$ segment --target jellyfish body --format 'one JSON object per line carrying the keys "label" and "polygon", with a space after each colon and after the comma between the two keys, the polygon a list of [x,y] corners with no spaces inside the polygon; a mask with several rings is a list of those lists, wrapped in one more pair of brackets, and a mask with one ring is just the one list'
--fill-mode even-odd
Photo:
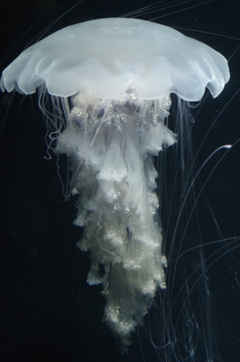
{"label": "jellyfish body", "polygon": [[[91,21],[62,29],[24,51],[20,56],[3,71],[0,88],[9,92],[15,88],[26,94],[32,94],[39,88],[40,102],[44,107],[44,95],[51,95],[53,117],[52,122],[58,134],[56,152],[65,154],[70,158],[72,175],[72,194],[76,197],[77,215],[74,223],[84,228],[84,234],[79,246],[81,250],[90,252],[91,265],[87,280],[91,284],[102,284],[106,300],[105,319],[114,333],[120,337],[124,345],[129,344],[130,334],[141,321],[151,304],[158,287],[165,288],[165,273],[166,259],[162,252],[162,234],[157,215],[159,201],[156,192],[157,173],[154,167],[152,156],[157,155],[166,146],[174,145],[177,137],[167,128],[166,124],[171,104],[170,94],[174,93],[185,101],[200,101],[207,86],[214,98],[221,92],[230,76],[226,59],[208,46],[187,37],[168,27],[136,19],[109,19]],[[51,114],[44,110],[47,119]]]}

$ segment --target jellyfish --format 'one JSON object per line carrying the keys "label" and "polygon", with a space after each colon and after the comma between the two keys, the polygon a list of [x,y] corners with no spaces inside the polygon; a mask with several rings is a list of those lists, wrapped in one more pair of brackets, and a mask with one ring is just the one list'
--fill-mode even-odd
{"label": "jellyfish", "polygon": [[168,117],[171,110],[172,94],[178,97],[178,112],[184,112],[189,102],[197,102],[201,100],[207,87],[214,99],[220,94],[229,79],[229,71],[226,58],[205,44],[185,36],[173,29],[156,23],[135,19],[109,18],[89,21],[65,28],[51,35],[28,48],[2,72],[1,89],[10,93],[14,89],[26,95],[38,92],[40,108],[43,112],[52,140],[56,142],[55,153],[67,155],[70,161],[71,177],[71,193],[75,201],[77,212],[74,224],[85,229],[78,244],[80,249],[90,253],[91,264],[87,280],[90,285],[101,284],[105,300],[104,320],[112,331],[121,341],[123,348],[130,344],[131,335],[151,308],[157,290],[166,288],[165,275],[167,260],[162,250],[163,232],[158,212],[161,201],[157,196],[157,172],[152,158],[180,141],[177,135],[168,128]]}

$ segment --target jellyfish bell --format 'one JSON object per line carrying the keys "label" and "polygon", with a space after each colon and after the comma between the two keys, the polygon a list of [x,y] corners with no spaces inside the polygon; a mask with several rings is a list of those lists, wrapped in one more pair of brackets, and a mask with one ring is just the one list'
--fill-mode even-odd
{"label": "jellyfish bell", "polygon": [[137,19],[110,18],[90,21],[64,28],[25,50],[22,54],[3,71],[2,80],[2,88],[9,92],[13,90],[15,84],[24,94],[33,94],[38,86],[45,84],[49,94],[59,97],[69,97],[79,92],[83,87],[90,89],[96,97],[106,99],[123,99],[129,86],[136,89],[141,99],[158,99],[173,92],[183,99],[190,101],[197,101],[201,99],[207,87],[214,97],[218,96],[229,78],[229,74],[225,58],[208,46],[193,39],[187,37],[175,30],[162,25]]}
{"label": "jellyfish bell", "polygon": [[[77,205],[77,215],[74,224],[84,228],[84,233],[79,245],[81,250],[90,252],[91,265],[88,277],[88,284],[102,284],[106,300],[105,321],[126,347],[130,342],[130,335],[151,306],[157,289],[166,287],[164,269],[168,263],[162,252],[162,230],[157,216],[159,205],[156,180],[157,176],[152,157],[162,151],[163,147],[175,145],[177,136],[166,126],[171,106],[171,93],[175,94],[183,101],[200,101],[207,87],[214,98],[218,96],[229,79],[229,71],[226,59],[213,49],[168,27],[142,20],[117,18],[110,18],[90,21],[65,28],[40,41],[27,49],[2,72],[1,89],[10,92],[15,88],[25,94],[33,94],[38,88],[41,107],[56,133],[56,152],[65,154],[70,158],[72,175],[71,189]],[[46,110],[44,98],[48,94],[52,102],[51,111]]]}

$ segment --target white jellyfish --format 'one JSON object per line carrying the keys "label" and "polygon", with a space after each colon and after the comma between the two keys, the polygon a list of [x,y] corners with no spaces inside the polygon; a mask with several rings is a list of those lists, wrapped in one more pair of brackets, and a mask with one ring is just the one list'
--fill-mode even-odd
{"label": "white jellyfish", "polygon": [[[165,147],[174,145],[178,138],[167,126],[168,116],[171,109],[171,93],[175,94],[183,101],[200,101],[207,87],[214,98],[218,96],[229,79],[229,71],[226,59],[207,45],[187,37],[168,27],[142,20],[117,18],[90,21],[65,28],[40,41],[27,49],[2,72],[1,89],[11,92],[14,88],[25,94],[31,94],[38,90],[40,106],[56,140],[56,152],[66,154],[70,159],[72,176],[71,191],[76,200],[77,214],[74,224],[84,228],[84,233],[79,245],[81,250],[90,252],[91,265],[88,277],[88,284],[102,284],[105,298],[105,321],[126,347],[130,342],[130,335],[151,306],[157,289],[166,287],[164,269],[168,263],[162,252],[162,231],[158,216],[159,200],[156,193],[156,182],[157,174],[152,157],[158,155]],[[51,105],[45,98],[50,97]]]}

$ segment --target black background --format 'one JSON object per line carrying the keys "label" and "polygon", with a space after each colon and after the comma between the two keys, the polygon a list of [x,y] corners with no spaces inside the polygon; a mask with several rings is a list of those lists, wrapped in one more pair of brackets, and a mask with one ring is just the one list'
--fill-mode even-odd
{"label": "black background", "polygon": [[[101,321],[104,304],[99,287],[90,287],[85,283],[89,261],[75,246],[81,231],[72,225],[75,212],[73,202],[65,202],[61,185],[57,176],[55,160],[46,160],[45,126],[37,107],[37,97],[23,97],[17,93],[12,101],[5,93],[1,95],[1,119],[2,123],[0,145],[0,188],[1,196],[0,213],[0,294],[1,298],[0,321],[0,360],[5,362],[36,361],[125,361],[128,357],[122,357],[118,345],[111,333]],[[199,156],[199,166],[216,148],[226,144],[234,144],[240,137],[240,93],[236,94],[240,86],[240,51],[236,49],[240,44],[240,4],[238,0],[203,2],[193,0],[187,3],[143,16],[144,19],[152,19],[163,24],[179,28],[183,33],[207,43],[230,60],[231,80],[222,94],[215,100],[209,99],[203,107],[195,126],[195,142],[199,145],[209,126],[227,103],[234,96],[208,136]],[[23,1],[9,1],[1,0],[0,32],[1,71],[46,27],[46,35],[68,25],[96,18],[120,16],[155,2],[142,0],[135,1],[115,0],[87,0],[65,15],[48,30],[49,25],[74,5],[75,1],[51,1],[47,0]],[[224,237],[240,236],[240,141],[228,154],[213,174],[206,187],[206,193],[221,231]],[[240,360],[240,302],[237,276],[224,279],[223,275],[239,271],[239,248],[235,248],[234,268],[231,258],[223,264],[218,263],[222,269],[212,275],[211,283],[216,286],[215,292],[230,298],[222,301],[221,322],[218,327],[224,330],[218,343],[221,347],[219,361],[227,362]],[[209,240],[215,240],[219,237],[204,220],[204,211],[199,204],[203,228],[202,233]],[[140,362],[139,345],[136,334],[130,349],[129,361]],[[207,175],[219,159],[213,158],[213,163],[207,164],[204,171]],[[145,350],[145,361],[152,361]],[[196,356],[196,361],[202,361],[201,356]],[[238,289],[231,294],[229,288]],[[172,1],[166,1],[166,5],[171,5]],[[209,239],[209,232],[214,234]]]}

